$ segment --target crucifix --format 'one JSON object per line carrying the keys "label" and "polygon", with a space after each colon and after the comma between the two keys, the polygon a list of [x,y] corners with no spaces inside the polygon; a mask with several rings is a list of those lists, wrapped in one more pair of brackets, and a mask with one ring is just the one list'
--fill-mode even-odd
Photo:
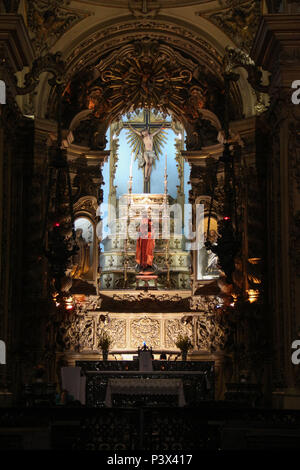
{"label": "crucifix", "polygon": [[122,122],[125,128],[130,128],[132,132],[136,134],[143,142],[144,175],[144,193],[150,193],[150,178],[152,167],[153,162],[155,158],[154,145],[154,139],[161,130],[166,127],[171,128],[171,122],[166,121],[163,119],[152,121],[151,118],[151,111],[147,109],[143,111],[143,120],[130,120]]}

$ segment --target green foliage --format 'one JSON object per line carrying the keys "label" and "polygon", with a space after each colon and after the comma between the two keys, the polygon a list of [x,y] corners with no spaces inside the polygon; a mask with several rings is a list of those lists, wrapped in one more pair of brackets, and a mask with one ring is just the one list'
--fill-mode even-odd
{"label": "green foliage", "polygon": [[193,346],[190,339],[187,335],[180,335],[182,334],[178,335],[177,339],[175,343],[176,347],[177,347],[182,351],[187,351],[194,348],[193,347]]}
{"label": "green foliage", "polygon": [[98,342],[98,347],[103,351],[108,351],[111,344],[112,344],[112,340],[109,334],[105,331],[104,331],[100,334]]}

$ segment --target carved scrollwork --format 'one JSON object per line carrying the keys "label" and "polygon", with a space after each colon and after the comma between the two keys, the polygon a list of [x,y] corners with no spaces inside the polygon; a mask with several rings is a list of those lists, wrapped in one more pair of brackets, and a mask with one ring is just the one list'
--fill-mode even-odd
{"label": "carved scrollwork", "polygon": [[86,301],[82,302],[80,302],[79,307],[81,312],[84,313],[92,311],[94,312],[96,311],[100,311],[101,309],[102,300],[101,297],[97,296],[89,295],[91,296],[88,296]]}
{"label": "carved scrollwork", "polygon": [[54,78],[54,82],[50,80],[51,84],[55,84],[61,85],[64,80],[65,64],[61,57],[63,56],[58,52],[54,54],[49,53],[42,57],[38,57],[38,58],[34,60],[31,70],[25,76],[25,80],[24,87],[16,87],[17,93],[19,95],[23,95],[32,92],[38,84],[41,73],[46,72],[52,73]]}
{"label": "carved scrollwork", "polygon": [[248,81],[251,85],[255,91],[262,93],[268,93],[269,85],[262,85],[262,73],[259,68],[255,65],[254,61],[250,58],[249,54],[241,49],[228,46],[227,45],[225,54],[223,60],[224,73],[228,75],[228,74],[232,74],[237,67],[241,67],[245,69],[248,73]]}
{"label": "carved scrollwork", "polygon": [[[157,41],[143,40],[126,45],[114,52],[107,58],[100,61],[96,68],[97,72],[100,76],[92,85],[87,97],[88,105],[95,115],[102,116],[110,107],[110,119],[119,117],[123,113],[129,112],[133,106],[137,108],[154,107],[167,114],[170,108],[180,116],[185,99],[183,86],[191,82],[193,72],[196,67],[194,62],[185,58],[178,52],[168,46],[161,44]],[[198,87],[203,101],[205,94],[199,82]],[[126,96],[126,103],[123,101]]]}
{"label": "carved scrollwork", "polygon": [[160,323],[158,320],[148,317],[143,317],[136,320],[132,320],[130,325],[131,347],[135,348],[142,347],[144,340],[147,344],[153,348],[158,348],[160,345]]}
{"label": "carved scrollwork", "polygon": [[89,196],[88,196],[78,200],[74,205],[74,213],[80,212],[81,211],[88,212],[91,216],[95,217],[98,206],[96,198]]}
{"label": "carved scrollwork", "polygon": [[165,293],[158,295],[156,295],[146,291],[143,291],[136,294],[114,294],[113,296],[113,300],[119,301],[136,302],[143,300],[157,301],[166,302],[164,301],[171,302],[177,302],[183,299],[182,298],[181,296],[177,294],[172,295]]}
{"label": "carved scrollwork", "polygon": [[208,315],[204,316],[198,316],[196,320],[196,348],[200,350],[205,350],[212,351],[223,350],[227,343],[228,333],[227,329],[222,326],[218,321],[215,315]]}
{"label": "carved scrollwork", "polygon": [[[126,346],[126,321],[123,319],[111,319],[107,325],[103,328],[103,330],[108,332],[112,340],[112,343],[111,348],[114,349],[118,349],[125,348]],[[99,334],[101,330],[99,331],[98,329],[98,334]]]}
{"label": "carved scrollwork", "polygon": [[88,316],[83,318],[81,322],[79,324],[79,342],[80,350],[93,350],[94,344],[94,330],[95,332],[94,319]]}
{"label": "carved scrollwork", "polygon": [[176,348],[175,343],[179,335],[187,335],[190,339],[193,345],[193,328],[192,324],[183,322],[179,319],[172,319],[170,320],[166,320],[165,323],[165,347]]}
{"label": "carved scrollwork", "polygon": [[217,297],[213,296],[192,296],[190,299],[190,310],[195,311],[202,311],[206,313],[215,313],[216,307],[219,303],[220,305],[222,300]]}

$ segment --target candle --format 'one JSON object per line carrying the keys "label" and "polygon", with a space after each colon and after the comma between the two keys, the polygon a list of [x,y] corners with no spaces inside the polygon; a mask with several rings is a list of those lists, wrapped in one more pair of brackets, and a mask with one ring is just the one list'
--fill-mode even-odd
{"label": "candle", "polygon": [[130,172],[130,175],[129,173],[130,179],[132,177],[133,163],[133,151],[131,154]]}

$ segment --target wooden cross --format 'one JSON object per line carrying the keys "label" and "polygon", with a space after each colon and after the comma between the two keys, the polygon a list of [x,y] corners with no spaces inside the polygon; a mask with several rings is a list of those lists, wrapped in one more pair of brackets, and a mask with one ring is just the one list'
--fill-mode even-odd
{"label": "wooden cross", "polygon": [[134,129],[143,129],[147,128],[151,133],[151,130],[157,129],[163,126],[166,127],[171,128],[172,123],[168,121],[161,120],[153,121],[151,119],[151,111],[147,109],[143,110],[143,121],[135,121],[133,120],[123,121],[123,127],[128,128],[130,124]]}

